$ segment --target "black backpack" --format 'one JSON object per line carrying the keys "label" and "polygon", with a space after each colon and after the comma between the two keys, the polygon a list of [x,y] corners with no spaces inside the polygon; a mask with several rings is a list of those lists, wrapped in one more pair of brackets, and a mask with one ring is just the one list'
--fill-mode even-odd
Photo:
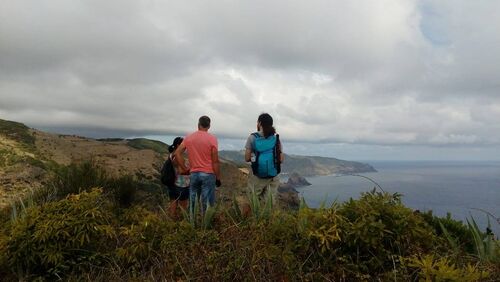
{"label": "black backpack", "polygon": [[160,179],[162,183],[168,187],[173,187],[175,184],[176,175],[172,161],[170,157],[168,157],[168,158],[164,163],[162,168],[161,171]]}

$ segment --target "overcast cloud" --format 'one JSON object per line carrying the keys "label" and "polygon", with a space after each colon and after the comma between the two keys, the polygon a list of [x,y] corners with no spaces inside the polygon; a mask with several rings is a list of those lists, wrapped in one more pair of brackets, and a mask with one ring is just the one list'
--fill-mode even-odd
{"label": "overcast cloud", "polygon": [[125,135],[183,134],[194,129],[199,116],[206,113],[213,119],[213,131],[220,137],[243,138],[255,127],[255,120],[262,111],[271,113],[281,134],[291,141],[392,146],[412,145],[435,147],[454,146],[497,148],[500,144],[500,19],[500,1],[413,1],[389,0],[367,1],[289,1],[126,1],[8,0],[0,2],[0,117],[24,122],[35,127],[80,129],[86,132],[119,132]]}

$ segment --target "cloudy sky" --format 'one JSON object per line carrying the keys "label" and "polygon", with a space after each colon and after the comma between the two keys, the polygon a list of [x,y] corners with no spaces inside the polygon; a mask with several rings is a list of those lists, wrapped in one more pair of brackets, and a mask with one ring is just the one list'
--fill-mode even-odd
{"label": "cloudy sky", "polygon": [[271,114],[289,152],[303,154],[318,154],[353,159],[500,159],[500,16],[500,0],[420,1],[405,0],[349,1],[324,0],[284,1],[130,1],[6,0],[0,2],[0,118],[21,121],[33,127],[59,132],[95,136],[159,136],[183,134],[195,129],[197,118],[205,113],[212,118],[212,130],[222,141],[222,148],[239,148],[250,131],[254,130],[257,116],[263,111]]}

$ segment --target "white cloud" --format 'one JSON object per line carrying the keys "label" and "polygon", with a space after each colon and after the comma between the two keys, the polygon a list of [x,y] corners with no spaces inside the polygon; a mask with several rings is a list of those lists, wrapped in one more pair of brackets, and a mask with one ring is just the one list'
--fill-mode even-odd
{"label": "white cloud", "polygon": [[36,126],[109,130],[139,134],[185,133],[195,128],[197,118],[205,113],[212,117],[214,131],[220,136],[242,138],[254,129],[257,116],[264,111],[274,115],[278,130],[286,139],[316,142],[342,142],[355,144],[486,145],[500,144],[500,94],[500,34],[497,29],[500,19],[494,14],[500,6],[494,1],[452,2],[386,0],[382,1],[227,1],[153,1],[145,2],[123,1],[9,1],[0,3],[0,113],[3,118],[18,120]]}

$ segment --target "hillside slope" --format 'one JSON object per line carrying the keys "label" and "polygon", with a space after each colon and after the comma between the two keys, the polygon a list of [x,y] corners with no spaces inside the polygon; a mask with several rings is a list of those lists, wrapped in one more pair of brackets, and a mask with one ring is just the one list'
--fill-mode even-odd
{"label": "hillside slope", "polygon": [[[159,141],[144,139],[93,139],[72,135],[62,135],[49,133],[29,128],[23,124],[0,119],[0,207],[7,205],[12,199],[17,199],[31,189],[35,189],[43,185],[47,180],[55,166],[66,165],[91,159],[106,169],[111,176],[134,175],[137,179],[158,184],[159,189],[158,175],[163,162],[166,158],[167,145]],[[223,185],[219,191],[221,199],[230,199],[234,196],[238,197],[245,193],[247,174],[230,162],[222,160],[222,179]]]}
{"label": "hillside slope", "polygon": [[[311,156],[307,156],[289,155],[285,154],[285,160],[282,167],[282,172],[290,174],[291,173],[296,172],[303,176],[315,176],[337,174],[366,173],[364,172],[377,172],[371,165],[363,163],[351,161],[342,160],[334,158]],[[237,165],[245,168],[247,165],[244,161],[244,151],[221,151],[219,156],[232,161]]]}

